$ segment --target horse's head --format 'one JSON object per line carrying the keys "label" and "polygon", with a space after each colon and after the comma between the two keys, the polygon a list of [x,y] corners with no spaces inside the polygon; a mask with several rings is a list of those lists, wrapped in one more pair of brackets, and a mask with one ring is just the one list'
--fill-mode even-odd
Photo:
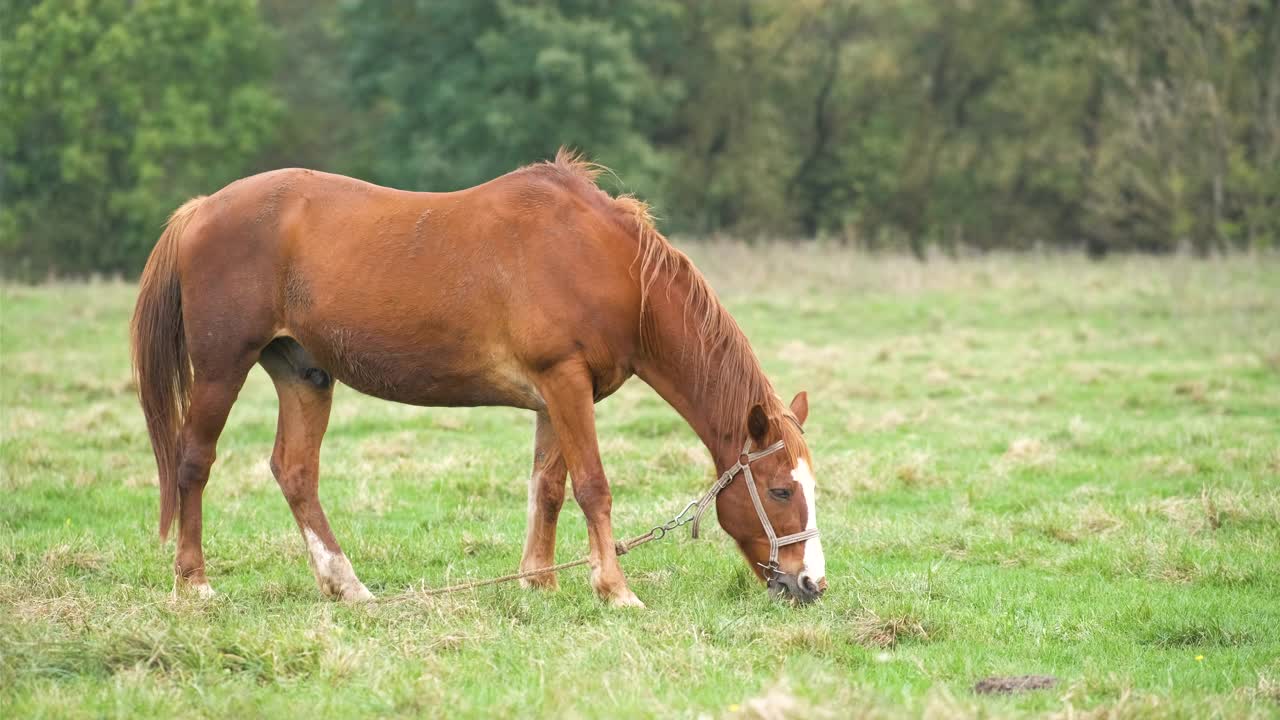
{"label": "horse's head", "polygon": [[737,463],[744,468],[717,496],[717,516],[722,527],[736,542],[756,575],[767,584],[771,594],[787,596],[801,603],[808,603],[818,598],[826,590],[825,565],[821,542],[817,536],[815,487],[810,455],[801,430],[808,413],[807,395],[802,392],[791,403],[791,415],[772,417],[759,404],[752,407],[745,422],[750,440],[750,454],[739,458]]}

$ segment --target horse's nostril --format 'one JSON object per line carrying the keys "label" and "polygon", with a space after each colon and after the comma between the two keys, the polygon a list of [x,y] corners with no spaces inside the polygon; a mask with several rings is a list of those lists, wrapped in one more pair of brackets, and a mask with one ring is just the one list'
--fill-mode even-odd
{"label": "horse's nostril", "polygon": [[771,576],[767,584],[771,596],[777,599],[785,599],[797,605],[806,605],[821,597],[826,587],[825,579],[814,580],[810,575],[793,575],[779,571]]}
{"label": "horse's nostril", "polygon": [[824,577],[816,581],[812,577],[806,574],[800,576],[799,581],[801,588],[807,593],[815,597],[821,596],[826,589],[827,585]]}

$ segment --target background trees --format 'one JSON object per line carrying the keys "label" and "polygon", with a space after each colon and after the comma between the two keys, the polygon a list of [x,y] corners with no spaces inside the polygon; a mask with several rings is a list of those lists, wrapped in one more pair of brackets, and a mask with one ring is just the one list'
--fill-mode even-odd
{"label": "background trees", "polygon": [[4,0],[0,23],[1,259],[9,272],[116,270],[136,273],[169,209],[191,194],[212,191],[238,176],[270,167],[308,165],[408,188],[452,189],[474,184],[573,144],[616,170],[628,189],[654,202],[668,231],[790,237],[832,236],[876,247],[1024,247],[1037,244],[1112,250],[1166,251],[1187,244],[1202,252],[1273,246],[1280,227],[1280,0],[992,0],[981,2],[821,0],[545,0],[419,0],[390,3],[283,0],[136,0]]}
{"label": "background trees", "polygon": [[222,0],[197,5],[179,0],[42,0],[38,2],[5,1],[2,31],[3,80],[0,86],[0,160],[3,164],[0,251],[7,270],[19,272],[100,270],[137,272],[169,212],[187,196],[210,191],[252,169],[274,135],[285,109],[278,93],[268,82],[270,33],[252,0]]}

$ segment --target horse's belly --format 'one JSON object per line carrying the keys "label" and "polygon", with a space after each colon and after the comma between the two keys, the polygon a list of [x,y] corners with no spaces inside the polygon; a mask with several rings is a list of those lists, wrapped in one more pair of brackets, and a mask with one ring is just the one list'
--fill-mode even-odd
{"label": "horse's belly", "polygon": [[322,335],[303,332],[299,340],[319,361],[333,378],[364,394],[387,400],[423,406],[510,406],[538,410],[544,407],[542,399],[521,365],[505,353],[479,350],[471,346],[434,343],[399,345],[373,340],[376,335],[332,331]]}
{"label": "horse's belly", "polygon": [[542,399],[534,386],[520,375],[491,367],[476,367],[463,371],[421,363],[395,373],[377,373],[361,372],[359,368],[343,368],[334,372],[335,378],[360,392],[387,400],[422,406],[459,406],[464,407],[487,406],[507,406],[538,410],[544,407]]}

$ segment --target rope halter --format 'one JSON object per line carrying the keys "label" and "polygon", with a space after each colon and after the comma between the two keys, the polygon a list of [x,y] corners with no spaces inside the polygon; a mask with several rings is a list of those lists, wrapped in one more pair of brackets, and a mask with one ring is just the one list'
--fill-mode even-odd
{"label": "rope halter", "polygon": [[751,463],[775,453],[784,447],[784,441],[780,440],[757,452],[750,452],[751,441],[748,439],[737,462],[726,470],[697,502],[695,512],[692,518],[691,535],[696,539],[699,534],[700,519],[705,510],[724,488],[729,485],[739,472],[743,474],[753,505],[770,544],[769,565],[761,565],[767,574],[766,579],[780,571],[777,563],[779,548],[804,541],[819,536],[819,530],[815,527],[781,537],[777,536],[766,513],[755,484],[751,468]]}

